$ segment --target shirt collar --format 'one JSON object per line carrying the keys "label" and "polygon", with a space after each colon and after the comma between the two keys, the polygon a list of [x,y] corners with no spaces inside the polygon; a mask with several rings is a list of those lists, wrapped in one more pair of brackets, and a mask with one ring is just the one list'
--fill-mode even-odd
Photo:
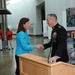
{"label": "shirt collar", "polygon": [[58,22],[54,27],[51,28],[54,29],[58,26]]}

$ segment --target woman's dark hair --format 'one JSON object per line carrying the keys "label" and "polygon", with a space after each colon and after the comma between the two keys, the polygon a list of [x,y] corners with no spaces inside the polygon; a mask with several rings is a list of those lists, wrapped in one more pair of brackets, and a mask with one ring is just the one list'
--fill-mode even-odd
{"label": "woman's dark hair", "polygon": [[28,18],[21,18],[20,22],[19,20],[18,30],[17,28],[17,33],[21,31],[25,31],[24,27],[23,29],[23,24],[27,23],[29,20]]}
{"label": "woman's dark hair", "polygon": [[9,31],[11,29],[7,28],[6,27],[6,31]]}

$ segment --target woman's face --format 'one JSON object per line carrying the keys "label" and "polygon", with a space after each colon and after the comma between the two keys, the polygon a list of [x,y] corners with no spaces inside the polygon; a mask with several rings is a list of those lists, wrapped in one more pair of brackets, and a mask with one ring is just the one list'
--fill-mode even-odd
{"label": "woman's face", "polygon": [[28,22],[30,21],[26,22],[23,26],[25,30],[31,29],[30,28],[30,22]]}

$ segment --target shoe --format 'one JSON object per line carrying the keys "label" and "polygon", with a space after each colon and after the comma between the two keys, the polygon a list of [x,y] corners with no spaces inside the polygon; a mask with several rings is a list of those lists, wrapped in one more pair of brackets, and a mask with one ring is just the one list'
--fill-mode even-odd
{"label": "shoe", "polygon": [[13,47],[12,49],[14,49]]}
{"label": "shoe", "polygon": [[9,48],[8,50],[10,50]]}
{"label": "shoe", "polygon": [[1,49],[0,49],[1,52],[3,50]]}

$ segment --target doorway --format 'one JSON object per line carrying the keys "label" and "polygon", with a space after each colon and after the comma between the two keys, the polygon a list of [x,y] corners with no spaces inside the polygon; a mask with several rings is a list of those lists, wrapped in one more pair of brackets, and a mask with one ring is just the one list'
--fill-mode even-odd
{"label": "doorway", "polygon": [[[45,20],[45,2],[42,3],[37,6],[36,7],[36,11],[37,23],[38,26],[36,28],[38,29],[36,30],[37,34],[44,36],[43,35],[43,20]],[[38,32],[38,30],[39,30],[39,31]]]}

